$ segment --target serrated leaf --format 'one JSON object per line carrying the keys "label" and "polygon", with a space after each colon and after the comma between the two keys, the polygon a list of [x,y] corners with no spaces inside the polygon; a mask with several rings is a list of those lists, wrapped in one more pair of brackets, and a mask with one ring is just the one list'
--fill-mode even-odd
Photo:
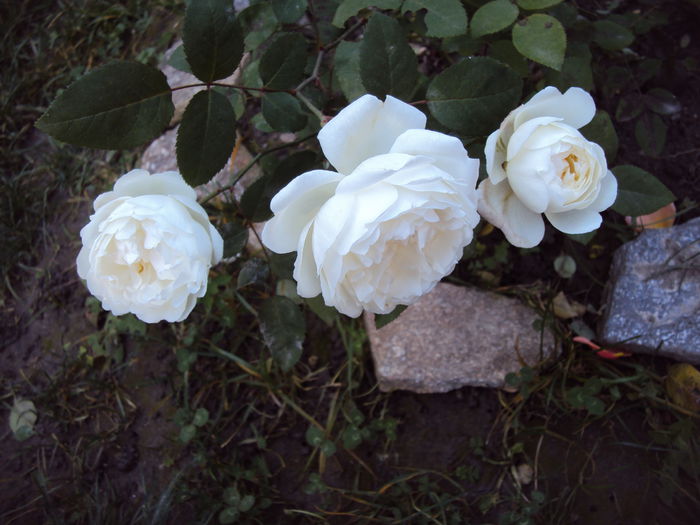
{"label": "serrated leaf", "polygon": [[15,398],[9,416],[9,426],[15,437],[19,441],[23,441],[30,437],[34,434],[34,429],[37,419],[37,411],[34,403],[30,400],[19,398]]}
{"label": "serrated leaf", "polygon": [[234,147],[236,135],[235,128],[236,121],[234,112],[230,102],[224,95],[212,90],[206,90],[198,93],[192,98],[185,111],[178,131],[176,148],[178,167],[187,183],[193,186],[206,183],[220,170],[225,166]]}
{"label": "serrated leaf", "polygon": [[626,28],[609,20],[600,20],[593,23],[593,33],[592,40],[605,49],[614,51],[623,49],[631,44],[634,40],[634,34]]}
{"label": "serrated leaf", "polygon": [[423,9],[427,10],[424,20],[427,27],[427,36],[443,38],[457,36],[465,33],[467,29],[467,15],[460,0],[406,0],[403,4],[401,10],[403,14],[409,11],[415,12]]}
{"label": "serrated leaf", "polygon": [[301,130],[306,126],[308,119],[308,115],[304,112],[298,99],[289,93],[283,92],[274,92],[270,93],[265,93],[262,98],[262,114],[265,120],[273,130],[287,132],[292,132]]}
{"label": "serrated leaf", "polygon": [[238,20],[244,34],[245,49],[252,52],[258,49],[279,27],[279,23],[270,2],[260,2],[249,6],[243,10],[238,14]]}
{"label": "serrated leaf", "polygon": [[397,9],[400,7],[402,0],[343,0],[337,8],[333,17],[332,24],[337,27],[342,28],[347,19],[355,15],[360,11],[369,7],[376,7],[380,9]]}
{"label": "serrated leaf", "polygon": [[185,16],[183,34],[183,41],[186,58],[194,75],[201,80],[207,83],[230,76],[238,65],[242,57],[243,51],[243,34],[239,25],[236,20],[231,2],[226,0],[194,0],[189,3]]}
{"label": "serrated leaf", "polygon": [[360,42],[342,41],[336,49],[334,59],[334,71],[338,81],[340,88],[348,102],[354,101],[365,93],[365,89],[360,79]]}
{"label": "serrated leaf", "polygon": [[237,289],[240,289],[248,285],[264,281],[269,274],[269,268],[267,263],[263,260],[259,258],[251,258],[243,264],[237,279]]}
{"label": "serrated leaf", "polygon": [[238,256],[244,248],[247,242],[249,234],[247,228],[242,224],[238,222],[227,222],[220,228],[220,232],[224,241],[224,258],[228,258]]}
{"label": "serrated leaf", "polygon": [[635,127],[635,137],[638,144],[646,155],[657,157],[661,154],[665,146],[667,131],[667,126],[657,114],[643,113],[636,122]]}
{"label": "serrated leaf", "polygon": [[522,55],[534,61],[552,68],[556,70],[560,70],[564,60],[566,49],[566,34],[564,28],[558,20],[546,14],[533,14],[524,19],[519,21],[513,26],[512,35],[513,44]]}
{"label": "serrated leaf", "polygon": [[682,106],[676,97],[670,92],[664,89],[658,88],[654,88],[645,93],[644,100],[648,108],[661,115],[672,115],[680,111]]}
{"label": "serrated leaf", "polygon": [[524,9],[529,10],[535,10],[547,8],[559,4],[564,0],[517,0],[517,4]]}
{"label": "serrated leaf", "polygon": [[279,163],[272,173],[266,174],[258,179],[246,189],[240,200],[240,209],[247,218],[253,222],[260,222],[268,219],[273,215],[268,205],[273,196],[294,178],[298,175],[312,169],[317,163],[317,157],[315,153],[310,151],[301,151],[289,156]]}
{"label": "serrated leaf", "polygon": [[572,87],[579,87],[585,90],[590,91],[594,89],[593,73],[591,66],[592,55],[587,44],[580,42],[571,42],[567,50],[567,55],[565,58],[560,71],[549,69],[545,72],[545,82],[549,85],[553,85],[563,92]]}
{"label": "serrated leaf", "polygon": [[612,209],[622,215],[636,217],[652,213],[675,199],[674,194],[652,174],[640,168],[630,165],[622,165],[612,169],[618,183],[618,194]]}
{"label": "serrated leaf", "polygon": [[259,73],[264,85],[271,89],[290,89],[295,87],[304,79],[304,70],[307,60],[307,41],[300,33],[285,33],[276,38],[261,57],[259,65]]}
{"label": "serrated leaf", "polygon": [[360,71],[362,82],[367,92],[382,98],[389,94],[403,100],[409,100],[414,90],[418,79],[417,62],[416,56],[408,43],[405,35],[398,22],[394,19],[376,12],[370,20],[360,45]]}
{"label": "serrated leaf", "polygon": [[613,162],[617,153],[619,142],[618,137],[611,119],[608,113],[603,110],[598,110],[590,123],[580,129],[581,133],[590,141],[594,142],[600,145],[605,152],[606,157],[609,164]]}
{"label": "serrated leaf", "polygon": [[397,305],[391,313],[385,314],[375,314],[375,325],[378,330],[395,320],[408,307],[405,305]]}
{"label": "serrated leaf", "polygon": [[428,108],[439,122],[455,131],[468,136],[487,135],[499,126],[504,117],[515,107],[520,99],[522,82],[518,75],[507,66],[488,57],[473,57],[464,60],[448,68],[433,79],[427,90]]}
{"label": "serrated leaf", "polygon": [[272,7],[276,17],[282,23],[293,23],[299,20],[305,12],[307,7],[307,0],[272,0]]}
{"label": "serrated leaf", "polygon": [[274,296],[265,301],[259,311],[260,329],[266,344],[271,351],[273,358],[283,371],[288,371],[294,366],[301,356],[303,343],[305,336],[305,322],[304,317],[300,310],[290,299],[280,296]]}
{"label": "serrated leaf", "polygon": [[528,60],[518,52],[513,45],[511,40],[496,40],[489,44],[488,56],[497,60],[505,64],[511,68],[522,78],[527,78],[530,74]]}
{"label": "serrated leaf", "polygon": [[74,145],[105,149],[125,149],[139,146],[161,134],[169,123],[174,111],[170,89],[164,74],[157,69],[140,63],[117,61],[94,70],[73,83],[55,99],[36,124],[38,128],[59,140]]}
{"label": "serrated leaf", "polygon": [[498,32],[508,27],[516,20],[519,13],[518,7],[513,4],[508,0],[494,0],[485,4],[478,9],[473,16],[470,24],[471,36],[475,38]]}

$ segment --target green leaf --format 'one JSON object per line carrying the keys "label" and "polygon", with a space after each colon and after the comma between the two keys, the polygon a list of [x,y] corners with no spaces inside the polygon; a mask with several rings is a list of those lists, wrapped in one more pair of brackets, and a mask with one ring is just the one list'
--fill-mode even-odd
{"label": "green leaf", "polygon": [[519,12],[518,7],[513,4],[508,0],[494,0],[482,6],[473,15],[470,27],[471,29],[471,36],[475,38],[498,32],[510,26],[517,18]]}
{"label": "green leaf", "polygon": [[565,58],[560,71],[549,69],[545,71],[545,82],[549,85],[553,85],[563,92],[572,87],[580,87],[585,90],[590,91],[594,89],[593,73],[591,66],[592,55],[587,44],[580,42],[571,42],[567,49],[567,55]]}
{"label": "green leaf", "polygon": [[524,9],[529,10],[535,10],[547,8],[558,4],[562,2],[562,0],[517,0],[517,4]]}
{"label": "green leaf", "polygon": [[238,507],[241,512],[247,512],[254,506],[255,502],[255,497],[250,494],[246,494],[242,499]]}
{"label": "green leaf", "polygon": [[245,225],[234,221],[225,223],[222,228],[221,226],[219,229],[224,241],[224,258],[228,258],[238,256],[243,250],[247,242],[249,233]]}
{"label": "green leaf", "polygon": [[271,174],[267,174],[259,178],[248,187],[242,196],[240,202],[240,209],[247,218],[253,222],[260,222],[269,219],[272,215],[269,206],[270,201],[274,195],[298,175],[312,169],[317,165],[317,155],[311,151],[300,151],[282,160]]}
{"label": "green leaf", "polygon": [[260,329],[266,344],[271,351],[273,358],[283,371],[289,371],[300,358],[302,351],[302,346],[305,336],[305,321],[302,312],[290,299],[280,296],[275,296],[265,301],[259,311]]}
{"label": "green leaf", "polygon": [[337,451],[336,446],[333,442],[329,440],[324,440],[320,447],[321,454],[322,453],[328,457],[332,456]]}
{"label": "green leaf", "polygon": [[361,444],[362,440],[362,434],[359,428],[353,425],[346,427],[342,434],[343,446],[347,449],[351,450],[355,448]]}
{"label": "green leaf", "polygon": [[234,507],[238,507],[241,500],[241,496],[236,486],[230,486],[224,490],[222,498],[225,503],[230,506]]}
{"label": "green leaf", "polygon": [[608,113],[602,110],[598,110],[590,123],[580,129],[581,133],[590,141],[597,143],[604,149],[608,163],[612,163],[616,156],[619,143],[618,137],[611,119]]}
{"label": "green leaf", "polygon": [[305,12],[307,8],[307,0],[272,0],[272,8],[279,22],[291,24],[299,20]]}
{"label": "green leaf", "polygon": [[525,78],[530,75],[528,60],[518,52],[513,45],[511,40],[497,40],[489,43],[489,48],[488,55],[512,68],[520,77]]}
{"label": "green leaf", "polygon": [[288,93],[282,92],[264,93],[262,100],[262,115],[273,130],[294,132],[302,129],[306,126],[308,119],[308,115],[304,112],[300,103],[297,98]]}
{"label": "green leaf", "polygon": [[237,289],[240,289],[250,284],[264,281],[269,274],[269,268],[266,262],[259,258],[251,258],[243,264],[237,279]]}
{"label": "green leaf", "polygon": [[196,427],[202,427],[208,422],[209,418],[209,413],[207,409],[203,408],[198,408],[195,412],[192,422]]}
{"label": "green leaf", "polygon": [[333,18],[332,24],[337,27],[342,28],[347,19],[355,15],[360,11],[369,7],[376,7],[380,9],[398,9],[403,1],[401,0],[343,0],[338,7]]}
{"label": "green leaf", "polygon": [[657,157],[661,154],[665,146],[667,131],[667,126],[657,114],[643,113],[636,122],[635,127],[635,137],[637,142],[645,154],[650,156]]}
{"label": "green leaf", "polygon": [[117,61],[94,70],[73,83],[57,97],[36,124],[38,128],[59,140],[70,144],[103,149],[124,149],[136,147],[149,141],[161,134],[169,123],[174,111],[169,85],[164,74],[155,68],[138,63]]}
{"label": "green leaf", "polygon": [[181,432],[180,430],[179,438],[182,443],[188,443],[194,438],[196,434],[197,428],[194,424],[190,424],[182,427]]}
{"label": "green leaf", "polygon": [[304,79],[304,71],[307,61],[307,41],[300,33],[284,33],[276,38],[261,57],[259,67],[259,73],[264,85],[271,89],[290,89],[295,87]]}
{"label": "green leaf", "polygon": [[259,2],[248,7],[239,13],[238,18],[239,23],[245,36],[245,49],[251,51],[255,51],[276,31],[279,25],[277,18],[270,2]]}
{"label": "green leaf", "polygon": [[187,60],[184,50],[184,45],[179,45],[175,50],[170,57],[168,61],[168,65],[178,70],[192,74],[192,72]]}
{"label": "green leaf", "polygon": [[324,440],[324,433],[321,429],[314,425],[311,425],[307,430],[305,436],[306,440],[308,444],[315,448],[320,446]]}
{"label": "green leaf", "polygon": [[333,326],[334,322],[337,317],[337,311],[333,308],[326,305],[320,293],[317,297],[303,299],[305,302],[314,313],[328,326]]}
{"label": "green leaf", "polygon": [[566,49],[566,34],[564,28],[558,20],[546,14],[533,14],[513,25],[512,36],[513,44],[522,55],[534,61],[560,71],[563,63]]}
{"label": "green leaf", "polygon": [[630,45],[634,40],[634,34],[626,28],[609,20],[600,20],[593,23],[593,32],[592,39],[603,48],[612,51],[621,50]]}
{"label": "green leaf", "polygon": [[178,167],[184,178],[191,187],[206,183],[219,171],[225,166],[235,145],[235,114],[229,101],[224,95],[212,90],[198,92],[192,99],[185,110],[177,136],[176,148]]}
{"label": "green leaf", "polygon": [[227,525],[235,523],[238,519],[239,515],[238,509],[234,507],[229,507],[224,509],[219,513],[218,520],[221,525]]}
{"label": "green leaf", "polygon": [[386,314],[375,314],[375,325],[378,330],[395,320],[407,307],[406,305],[397,305],[390,313]]}
{"label": "green leaf", "polygon": [[467,29],[467,15],[462,5],[460,0],[405,0],[401,10],[403,14],[409,11],[418,11],[422,9],[426,9],[425,22],[427,29],[427,36],[442,38],[447,37],[457,36],[465,33]]}
{"label": "green leaf", "polygon": [[416,56],[408,43],[405,35],[397,20],[381,14],[375,13],[370,20],[360,45],[360,71],[362,82],[367,92],[382,98],[389,94],[403,100],[409,100],[414,90],[418,79],[417,62]]}
{"label": "green leaf", "polygon": [[611,209],[623,215],[636,217],[649,214],[672,202],[676,198],[672,192],[652,174],[640,168],[630,165],[622,165],[612,169],[618,183],[618,191],[617,198]]}
{"label": "green leaf", "polygon": [[676,96],[664,89],[658,88],[653,88],[647,92],[644,98],[646,105],[653,111],[661,115],[672,115],[679,112],[682,107]]}
{"label": "green leaf", "polygon": [[183,34],[183,42],[187,59],[192,71],[196,77],[207,83],[227,77],[233,73],[242,58],[243,50],[243,34],[239,25],[236,21],[234,12],[230,1],[224,0],[194,0],[189,3],[185,16]]}
{"label": "green leaf", "polygon": [[637,94],[633,94],[620,98],[615,114],[615,118],[620,123],[629,121],[640,115],[644,108],[642,101]]}
{"label": "green leaf", "polygon": [[334,71],[339,84],[340,88],[348,102],[354,101],[365,93],[365,89],[360,79],[360,42],[342,41],[336,49],[334,59]]}
{"label": "green leaf", "polygon": [[472,57],[464,60],[448,68],[433,79],[428,88],[427,93],[428,106],[431,112],[439,122],[457,132],[470,136],[487,135],[499,126],[504,117],[515,107],[520,99],[522,82],[518,75],[507,66],[488,57]]}

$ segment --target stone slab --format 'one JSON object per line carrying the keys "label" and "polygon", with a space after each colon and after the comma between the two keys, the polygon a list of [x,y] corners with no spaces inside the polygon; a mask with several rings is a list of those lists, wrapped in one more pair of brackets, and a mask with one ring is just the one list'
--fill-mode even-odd
{"label": "stone slab", "polygon": [[606,292],[606,310],[599,327],[599,340],[606,345],[621,347],[633,352],[660,355],[694,363],[700,363],[700,270],[700,217],[671,228],[644,231],[638,238],[620,247],[615,253]]}
{"label": "stone slab", "polygon": [[553,356],[557,352],[553,334],[546,329],[542,337],[532,324],[539,318],[536,312],[516,299],[470,287],[462,287],[439,282],[434,289],[404,311],[397,319],[380,329],[376,329],[372,313],[364,316],[370,340],[377,379],[381,390],[386,391],[401,389],[422,393],[446,392],[464,386],[503,387],[506,373],[519,371],[523,365],[535,366],[541,359]]}

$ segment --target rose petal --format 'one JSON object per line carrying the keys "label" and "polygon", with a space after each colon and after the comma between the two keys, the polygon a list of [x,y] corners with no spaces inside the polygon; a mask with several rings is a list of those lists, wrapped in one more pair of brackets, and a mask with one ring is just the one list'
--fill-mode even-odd
{"label": "rose petal", "polygon": [[502,230],[508,241],[515,246],[526,248],[534,247],[541,241],[544,235],[544,223],[540,214],[531,211],[518,199],[509,186],[507,180],[496,185],[492,184],[490,180],[486,178],[479,186],[479,204],[478,211],[487,221]]}
{"label": "rose petal", "polygon": [[580,234],[589,232],[598,228],[603,220],[601,216],[596,210],[589,208],[558,213],[545,213],[546,217],[554,227],[563,232],[569,234]]}
{"label": "rose petal", "polygon": [[616,199],[618,186],[617,181],[613,173],[608,170],[606,174],[601,180],[599,193],[596,199],[590,206],[590,208],[598,212],[603,211],[613,205]]}
{"label": "rose petal", "polygon": [[520,108],[515,118],[514,124],[516,129],[524,123],[535,118],[548,116],[563,119],[564,123],[578,129],[589,123],[594,117],[596,110],[595,103],[591,95],[581,88],[575,87],[570,88],[562,95],[556,87],[548,86],[539,92]]}
{"label": "rose petal", "polygon": [[385,103],[371,95],[364,95],[345,108],[322,128],[318,135],[322,150],[331,164],[342,174],[349,174],[363,161],[375,155],[387,153],[398,136],[410,129],[421,129],[425,127],[426,117],[421,111],[391,96],[387,96]]}
{"label": "rose petal", "polygon": [[507,176],[504,166],[506,159],[506,148],[503,136],[500,129],[490,134],[485,144],[484,153],[486,161],[486,166],[487,172],[493,184],[497,184],[504,180]]}

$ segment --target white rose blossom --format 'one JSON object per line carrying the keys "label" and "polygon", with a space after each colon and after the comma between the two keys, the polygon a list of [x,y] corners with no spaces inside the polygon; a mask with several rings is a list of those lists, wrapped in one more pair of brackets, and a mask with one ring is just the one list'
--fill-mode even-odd
{"label": "white rose blossom", "polygon": [[570,88],[563,94],[553,87],[546,87],[508,115],[499,128],[488,137],[485,148],[486,166],[488,178],[479,185],[479,213],[492,224],[501,229],[511,244],[526,248],[536,246],[542,240],[544,233],[543,213],[554,227],[565,233],[576,234],[589,232],[599,227],[602,219],[599,213],[614,204],[617,192],[617,182],[613,174],[608,170],[604,150],[597,144],[586,140],[578,129],[590,122],[596,110],[592,97],[581,88]]}
{"label": "white rose blossom", "polygon": [[326,158],[339,171],[315,170],[298,176],[272,199],[271,208],[275,215],[265,226],[262,235],[263,244],[276,253],[298,252],[293,272],[300,297],[313,297],[321,293],[326,304],[351,317],[358,317],[364,310],[385,315],[401,304],[410,304],[432,289],[440,279],[451,272],[472,238],[472,231],[478,222],[476,188],[478,176],[478,160],[470,158],[458,138],[424,129],[427,117],[417,109],[390,96],[383,102],[371,95],[365,95],[346,107],[320,131],[318,138]]}
{"label": "white rose blossom", "polygon": [[152,323],[162,320],[173,322],[185,320],[194,307],[197,299],[206,293],[209,268],[222,259],[223,239],[211,224],[205,211],[196,201],[196,193],[176,171],[150,175],[147,171],[138,169],[127,173],[117,180],[113,190],[98,196],[94,203],[95,212],[80,233],[83,245],[76,260],[79,277],[85,279],[90,292],[102,302],[103,308],[118,316],[130,312],[145,322]]}

